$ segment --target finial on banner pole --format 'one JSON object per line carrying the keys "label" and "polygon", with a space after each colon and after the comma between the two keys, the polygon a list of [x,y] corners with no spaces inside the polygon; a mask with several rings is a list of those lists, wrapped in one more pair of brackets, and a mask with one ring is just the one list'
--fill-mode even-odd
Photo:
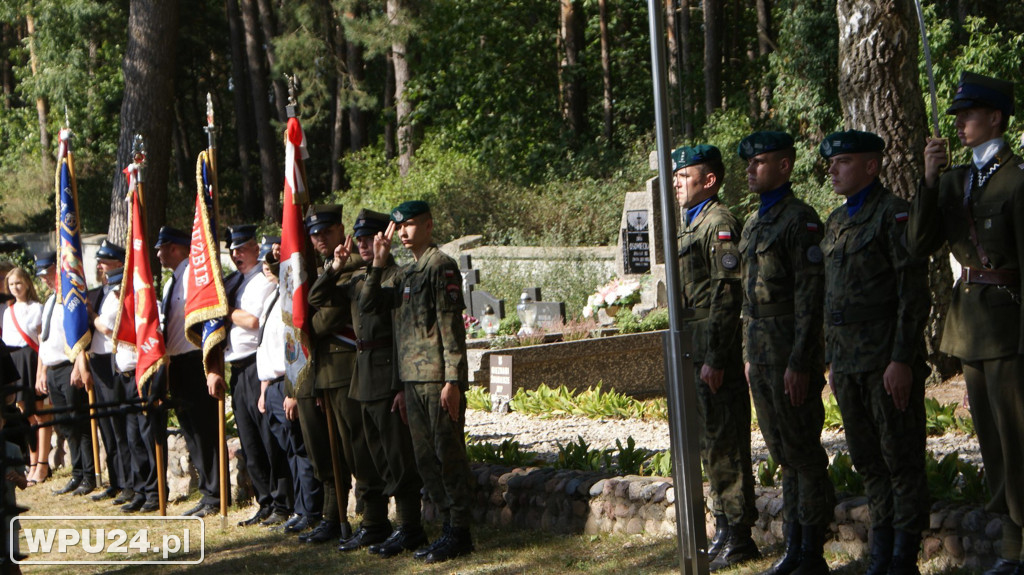
{"label": "finial on banner pole", "polygon": [[297,76],[293,74],[289,76],[285,75],[288,80],[288,102],[286,108],[286,116],[289,118],[297,117],[296,111],[297,105],[296,97],[298,86]]}
{"label": "finial on banner pole", "polygon": [[143,136],[137,133],[133,138],[132,153],[133,163],[137,173],[137,182],[144,183],[145,152],[145,146]]}

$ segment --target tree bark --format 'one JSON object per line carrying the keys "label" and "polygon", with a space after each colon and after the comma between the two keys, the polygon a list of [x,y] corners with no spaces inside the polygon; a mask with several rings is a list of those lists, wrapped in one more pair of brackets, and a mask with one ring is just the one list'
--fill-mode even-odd
{"label": "tree bark", "polygon": [[248,95],[251,91],[248,81],[244,32],[237,0],[225,0],[231,47],[231,77],[234,88],[232,92],[234,111],[234,122],[236,134],[236,147],[239,163],[239,172],[241,183],[241,204],[238,212],[247,221],[254,220],[260,216],[258,208],[261,204],[261,200],[252,182],[250,175],[250,144],[252,140],[250,127],[254,122]]}
{"label": "tree bark", "polygon": [[279,193],[283,185],[282,169],[277,160],[276,150],[281,141],[273,131],[270,120],[270,107],[268,101],[267,74],[263,59],[264,47],[263,40],[260,36],[255,0],[241,0],[241,12],[245,38],[249,81],[259,150],[262,191],[263,221],[280,221]]}
{"label": "tree bark", "polygon": [[690,0],[679,0],[679,25],[680,63],[681,69],[680,88],[682,95],[682,108],[683,134],[688,140],[694,136],[694,125],[693,121],[694,109],[693,91],[690,86],[693,76],[692,61],[690,47],[690,28],[691,24],[690,11]]}
{"label": "tree bark", "polygon": [[[774,32],[771,17],[771,0],[757,0],[758,54],[766,69],[768,57],[774,48]],[[769,114],[772,108],[772,86],[767,79],[762,79],[760,107],[762,116]]]}
{"label": "tree bark", "polygon": [[345,109],[342,91],[346,52],[344,48],[345,38],[343,25],[331,6],[329,1],[324,1],[324,14],[330,24],[326,34],[329,51],[334,55],[336,64],[335,72],[331,81],[333,85],[333,111],[331,115],[331,191],[341,190],[344,186],[344,171],[340,160],[344,153],[345,141]]}
{"label": "tree bark", "polygon": [[723,38],[722,33],[722,0],[703,0],[704,12],[704,84],[705,90],[704,97],[705,113],[708,117],[721,107],[722,95],[722,86],[721,82]]}
{"label": "tree bark", "polygon": [[276,18],[269,0],[258,0],[259,17],[264,37],[264,43],[266,56],[269,67],[269,76],[275,98],[274,107],[279,121],[285,123],[287,119],[285,107],[288,101],[287,89],[283,80],[279,75],[275,74],[277,63],[273,41],[278,35]]}
{"label": "tree bark", "polygon": [[165,208],[172,144],[175,54],[175,45],[178,29],[178,0],[164,0],[156,3],[145,0],[131,0],[128,22],[128,34],[123,66],[124,92],[120,113],[120,133],[117,156],[117,168],[113,183],[111,198],[111,217],[107,233],[117,244],[122,244],[127,233],[127,182],[121,170],[133,160],[131,156],[134,134],[143,134],[147,151],[144,188],[147,223],[148,245],[155,243],[156,233],[165,221]]}
{"label": "tree bark", "polygon": [[405,176],[411,167],[416,145],[414,134],[414,127],[411,120],[412,102],[406,91],[406,84],[411,78],[406,42],[409,6],[405,0],[387,0],[387,13],[390,24],[396,32],[391,51],[394,72],[395,88],[394,92],[397,128],[396,135],[400,175]]}
{"label": "tree bark", "polygon": [[[919,35],[912,3],[895,0],[838,0],[837,15],[839,30],[839,92],[845,123],[848,128],[875,132],[887,142],[881,180],[897,195],[909,199],[915,193],[918,179],[923,170],[923,147],[927,135],[926,116],[918,76]],[[938,336],[950,299],[952,281],[947,257],[940,253],[933,257],[930,281],[933,294],[933,306],[927,336],[931,364],[941,378],[949,377],[956,369],[954,361],[938,352]]]}
{"label": "tree bark", "polygon": [[586,119],[587,99],[584,68],[581,61],[581,57],[584,41],[582,5],[578,0],[561,0],[560,19],[560,38],[562,46],[562,59],[560,69],[562,92],[562,116],[575,140],[580,141],[586,131]]}
{"label": "tree bark", "polygon": [[397,123],[393,118],[389,111],[395,108],[395,75],[394,60],[392,51],[389,47],[386,54],[385,79],[385,86],[383,100],[383,108],[387,117],[384,127],[384,136],[385,158],[389,160],[394,159],[397,155]]}
{"label": "tree bark", "polygon": [[[51,145],[50,134],[47,127],[48,111],[48,100],[42,95],[36,97],[36,105],[40,139],[41,153],[41,167],[44,171],[48,169],[51,163]],[[30,58],[30,68],[33,76],[38,75],[38,60],[35,47],[35,26],[34,17],[30,14],[26,14],[26,21]]]}
{"label": "tree bark", "polygon": [[609,36],[608,34],[606,0],[599,0],[599,18],[603,88],[604,135],[606,145],[610,145],[612,141],[614,124],[614,107],[612,91],[612,79]]}

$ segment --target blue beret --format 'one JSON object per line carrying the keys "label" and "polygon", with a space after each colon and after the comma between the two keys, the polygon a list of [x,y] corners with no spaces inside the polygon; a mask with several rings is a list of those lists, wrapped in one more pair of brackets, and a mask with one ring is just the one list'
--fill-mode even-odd
{"label": "blue beret", "polygon": [[885,147],[885,142],[881,137],[871,132],[852,130],[832,133],[826,137],[819,146],[820,155],[827,159],[840,154],[877,152],[882,152]]}
{"label": "blue beret", "polygon": [[154,247],[158,248],[166,244],[174,244],[184,246],[190,246],[191,242],[191,238],[190,234],[178,229],[168,226],[162,226],[158,233],[157,241]]}
{"label": "blue beret", "polygon": [[366,209],[362,209],[359,213],[353,226],[353,234],[356,238],[369,235],[375,235],[379,232],[385,231],[390,221],[390,217],[386,214]]}
{"label": "blue beret", "polygon": [[430,208],[427,202],[421,200],[405,201],[391,212],[391,220],[399,224],[413,217],[426,213],[430,213]]}
{"label": "blue beret", "polygon": [[673,151],[672,156],[672,166],[674,172],[686,167],[716,161],[721,161],[722,158],[720,150],[715,146],[704,144],[693,146],[682,146]]}
{"label": "blue beret", "polygon": [[228,227],[228,237],[230,240],[229,250],[237,249],[255,238],[257,226],[249,224]]}
{"label": "blue beret", "polygon": [[794,147],[794,140],[788,133],[779,131],[760,131],[749,135],[740,142],[738,146],[737,153],[742,159],[747,160],[761,154],[781,150],[787,150]]}
{"label": "blue beret", "polygon": [[97,252],[96,257],[99,259],[115,260],[123,263],[125,260],[125,249],[122,247],[112,243],[105,238],[102,242],[100,247]]}
{"label": "blue beret", "polygon": [[990,77],[970,72],[962,72],[952,104],[947,110],[946,114],[955,114],[958,110],[976,107],[986,107],[1000,110],[1007,116],[1011,116],[1015,113],[1013,83]]}

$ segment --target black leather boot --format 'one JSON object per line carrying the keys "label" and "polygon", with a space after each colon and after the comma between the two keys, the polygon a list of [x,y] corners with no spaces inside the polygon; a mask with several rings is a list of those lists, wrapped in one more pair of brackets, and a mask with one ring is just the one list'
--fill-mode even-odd
{"label": "black leather boot", "polygon": [[871,530],[870,560],[865,575],[886,575],[889,571],[889,567],[892,561],[894,541],[894,529],[890,526],[875,528]]}
{"label": "black leather boot", "polygon": [[762,557],[757,546],[751,537],[750,525],[733,525],[729,528],[729,536],[726,543],[714,561],[710,563],[709,568],[711,572]]}
{"label": "black leather boot", "polygon": [[707,556],[709,564],[714,562],[723,548],[725,547],[729,534],[729,527],[727,519],[725,515],[715,515],[716,527],[714,535],[709,543],[709,547],[707,551]]}
{"label": "black leather boot", "polygon": [[917,563],[921,542],[921,534],[896,529],[894,539],[894,546],[893,557],[888,572],[889,575],[920,575]]}
{"label": "black leather boot", "polygon": [[801,525],[796,522],[784,524],[784,534],[786,541],[786,547],[783,556],[770,568],[759,575],[787,575],[793,572],[799,566],[801,545],[802,531]]}
{"label": "black leather boot", "polygon": [[800,565],[793,571],[794,575],[828,575],[830,570],[823,556],[823,551],[825,536],[825,530],[823,526],[809,525],[801,525],[802,538],[801,536]]}

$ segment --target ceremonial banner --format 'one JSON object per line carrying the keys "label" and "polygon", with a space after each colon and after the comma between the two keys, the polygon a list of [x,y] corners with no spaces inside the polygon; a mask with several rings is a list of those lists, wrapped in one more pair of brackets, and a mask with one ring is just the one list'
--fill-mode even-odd
{"label": "ceremonial banner", "polygon": [[65,353],[72,363],[79,353],[91,344],[91,335],[85,295],[87,289],[83,262],[78,213],[77,187],[70,144],[71,132],[66,128],[59,131],[59,145],[56,176],[57,220],[56,226],[58,241],[57,253],[58,271],[56,301],[64,306],[63,324],[65,333]]}
{"label": "ceremonial banner", "polygon": [[204,370],[209,373],[208,355],[226,338],[225,318],[228,313],[228,304],[221,273],[218,245],[215,232],[216,226],[213,215],[215,211],[216,173],[211,149],[201,152],[197,161],[197,190],[189,259],[184,278],[185,302],[185,334],[189,341],[203,350]]}
{"label": "ceremonial banner", "polygon": [[285,350],[286,364],[286,380],[296,389],[300,388],[310,376],[309,322],[311,315],[308,302],[308,293],[312,281],[309,271],[309,250],[307,236],[302,218],[307,195],[304,180],[303,160],[307,157],[304,134],[297,118],[292,117],[288,119],[285,143],[286,155],[282,228],[280,278],[279,286],[282,315],[286,330]]}
{"label": "ceremonial banner", "polygon": [[133,163],[125,171],[128,178],[128,197],[129,205],[125,269],[121,285],[119,311],[115,322],[113,339],[115,350],[120,342],[135,347],[137,352],[136,383],[141,397],[145,397],[145,385],[161,365],[168,363],[163,336],[160,326],[157,292],[154,285],[143,212],[142,184],[139,180],[139,163]]}

